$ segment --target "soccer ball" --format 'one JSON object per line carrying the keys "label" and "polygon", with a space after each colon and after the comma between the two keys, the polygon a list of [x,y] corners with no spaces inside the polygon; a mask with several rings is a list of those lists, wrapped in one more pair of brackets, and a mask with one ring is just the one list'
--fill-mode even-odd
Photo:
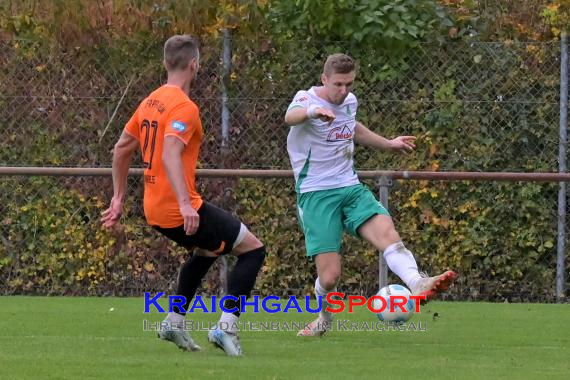
{"label": "soccer ball", "polygon": [[[377,295],[383,297],[386,302],[386,307],[383,311],[376,313],[376,315],[380,321],[387,322],[394,322],[396,323],[408,321],[413,315],[415,308],[415,304],[414,300],[410,299],[411,293],[406,287],[395,284],[391,284],[380,289]],[[402,307],[408,312],[403,312],[400,306],[395,306],[393,312],[390,311],[391,300],[390,296],[403,296],[408,300]],[[373,304],[374,309],[378,310],[382,308],[383,304],[382,300],[375,298]],[[401,304],[398,300],[397,304]]]}

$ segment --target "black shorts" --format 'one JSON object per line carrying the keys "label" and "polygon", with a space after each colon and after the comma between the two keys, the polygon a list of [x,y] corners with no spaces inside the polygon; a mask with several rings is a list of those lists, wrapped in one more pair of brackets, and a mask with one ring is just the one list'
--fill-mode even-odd
{"label": "black shorts", "polygon": [[164,228],[157,226],[152,227],[168,238],[181,246],[191,250],[196,247],[216,253],[219,255],[226,254],[233,250],[233,246],[239,234],[241,226],[241,222],[228,212],[204,201],[202,205],[198,210],[199,218],[199,226],[195,234],[191,235],[186,235],[183,225],[173,228]]}

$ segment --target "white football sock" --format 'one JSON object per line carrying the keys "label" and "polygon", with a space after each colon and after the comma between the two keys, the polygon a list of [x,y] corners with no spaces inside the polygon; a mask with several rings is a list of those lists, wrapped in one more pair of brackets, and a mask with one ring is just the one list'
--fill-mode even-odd
{"label": "white football sock", "polygon": [[327,301],[326,297],[328,293],[337,291],[336,287],[329,291],[323,288],[320,283],[318,277],[315,282],[315,294],[317,297],[320,296],[322,297],[322,307],[319,313],[320,318],[327,322],[331,322],[333,318],[333,314],[329,312],[325,311],[326,307],[330,305]]}
{"label": "white football sock", "polygon": [[413,255],[404,245],[401,241],[387,247],[383,254],[389,268],[397,275],[398,275],[411,291],[415,288],[419,280],[422,278],[418,271],[417,264]]}
{"label": "white football sock", "polygon": [[237,332],[237,326],[239,318],[240,317],[238,317],[232,313],[222,312],[222,314],[218,323],[218,326],[220,329],[232,334],[236,334]]}

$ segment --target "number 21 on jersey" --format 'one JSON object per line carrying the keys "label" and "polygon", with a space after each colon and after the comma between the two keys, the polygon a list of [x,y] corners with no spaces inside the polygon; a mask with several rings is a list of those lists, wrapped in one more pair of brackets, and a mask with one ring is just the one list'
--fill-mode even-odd
{"label": "number 21 on jersey", "polygon": [[[144,132],[144,141],[142,149],[143,164],[146,169],[152,169],[152,162],[154,154],[156,138],[158,127],[158,122],[154,120],[150,121],[146,119],[144,119],[141,124],[141,136]],[[148,149],[150,144],[150,150]]]}

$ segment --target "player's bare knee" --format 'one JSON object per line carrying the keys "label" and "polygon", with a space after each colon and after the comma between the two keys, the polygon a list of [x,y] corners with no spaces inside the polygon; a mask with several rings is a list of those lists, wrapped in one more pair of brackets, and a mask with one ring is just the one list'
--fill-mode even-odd
{"label": "player's bare knee", "polygon": [[393,226],[387,230],[383,235],[388,244],[392,244],[396,242],[401,241],[401,238],[399,234]]}
{"label": "player's bare knee", "polygon": [[330,268],[323,272],[324,273],[319,274],[319,281],[322,287],[326,289],[333,289],[336,285],[338,282],[340,278],[341,272],[340,268]]}
{"label": "player's bare knee", "polygon": [[264,244],[254,235],[250,232],[249,234],[250,236],[251,244],[254,250],[255,249],[262,247]]}
{"label": "player's bare knee", "polygon": [[371,236],[366,239],[373,243],[378,249],[382,249],[396,242],[401,241],[401,237],[395,228],[393,224],[385,224],[375,230]]}
{"label": "player's bare knee", "polygon": [[324,289],[331,289],[335,288],[338,282],[339,277],[330,277],[324,276],[322,279],[320,275],[319,277],[319,281]]}
{"label": "player's bare knee", "polygon": [[238,255],[263,247],[263,243],[254,235],[249,231],[247,231],[244,236],[242,240],[235,246],[232,252],[233,255]]}

